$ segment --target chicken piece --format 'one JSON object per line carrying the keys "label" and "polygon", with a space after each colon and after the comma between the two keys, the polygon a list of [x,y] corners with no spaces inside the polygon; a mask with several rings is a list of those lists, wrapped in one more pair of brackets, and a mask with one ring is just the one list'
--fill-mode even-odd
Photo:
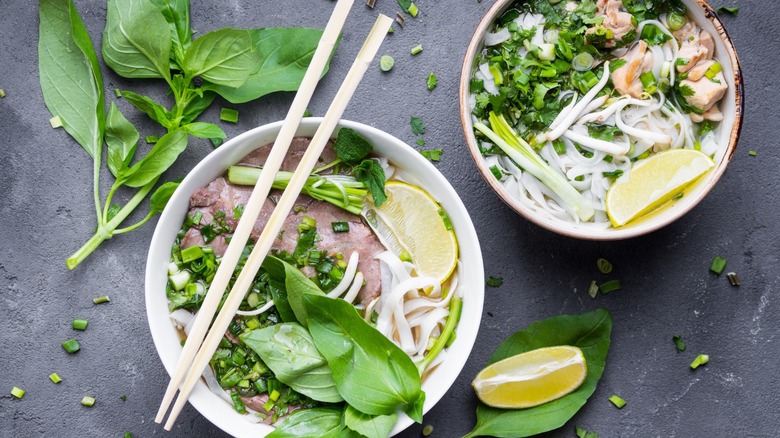
{"label": "chicken piece", "polygon": [[710,34],[689,21],[680,29],[673,33],[680,41],[681,45],[677,56],[678,62],[676,66],[678,72],[687,72],[697,65],[700,61],[712,59],[714,54],[715,48],[714,40]]}
{"label": "chicken piece", "polygon": [[[706,77],[706,73],[715,62],[712,59],[698,64],[688,73],[688,77],[680,83],[680,88],[688,91],[685,96],[686,101],[690,106],[694,107],[703,112],[702,117],[724,96],[728,86],[725,77],[721,71],[714,75],[711,79]],[[718,117],[716,112],[712,112],[707,116],[712,117]]]}
{"label": "chicken piece", "polygon": [[598,0],[597,4],[598,10],[595,15],[597,17],[604,16],[604,20],[600,26],[589,28],[586,32],[586,37],[595,33],[597,28],[601,27],[612,32],[612,38],[605,43],[605,47],[610,48],[614,47],[628,34],[635,29],[632,14],[620,10],[623,7],[622,0]]}
{"label": "chicken piece", "polygon": [[636,44],[621,58],[625,60],[626,64],[612,72],[612,81],[617,91],[622,95],[627,95],[639,99],[644,91],[639,75],[651,70],[653,63],[653,56],[652,52],[647,50],[648,46],[646,42],[641,40]]}
{"label": "chicken piece", "polygon": [[691,113],[689,115],[692,121],[696,123],[700,123],[706,120],[713,122],[719,122],[723,120],[723,115],[717,105],[713,105],[713,106],[702,114]]}

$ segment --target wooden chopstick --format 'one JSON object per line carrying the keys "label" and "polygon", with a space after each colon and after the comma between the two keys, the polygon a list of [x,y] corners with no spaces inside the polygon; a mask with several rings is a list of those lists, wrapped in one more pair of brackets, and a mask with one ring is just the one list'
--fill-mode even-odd
{"label": "wooden chopstick", "polygon": [[354,0],[339,0],[325,28],[296,95],[258,180],[246,205],[243,213],[201,306],[178,361],[155,419],[158,424],[162,421],[203,340],[256,221],[270,191],[274,178],[282,163],[321,76],[334,49]]}
{"label": "wooden chopstick", "polygon": [[180,389],[180,393],[165,425],[166,431],[171,429],[193,389],[213,355],[271,247],[308,178],[365,72],[375,56],[392,23],[392,19],[380,14],[371,30],[338,92],[310,143],[306,151],[245,264],[223,306],[201,346]]}

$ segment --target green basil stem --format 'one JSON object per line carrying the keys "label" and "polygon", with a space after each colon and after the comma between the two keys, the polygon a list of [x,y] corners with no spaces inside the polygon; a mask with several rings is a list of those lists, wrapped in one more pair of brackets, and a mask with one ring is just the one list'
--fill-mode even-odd
{"label": "green basil stem", "polygon": [[[118,226],[131,214],[153,189],[159,178],[158,177],[139,189],[135,194],[115,216],[109,221],[99,213],[98,225],[94,235],[78,250],[69,257],[66,262],[68,269],[72,270],[82,262],[88,256],[97,249],[102,242],[111,238],[116,232]],[[147,217],[140,222],[141,225],[149,219]],[[131,230],[123,229],[122,232],[126,232]],[[132,227],[141,226],[137,224]],[[107,201],[106,205],[110,204]]]}
{"label": "green basil stem", "polygon": [[462,299],[456,296],[451,299],[449,309],[450,313],[440,336],[426,356],[417,365],[418,371],[421,376],[432,362],[445,347],[449,339],[454,333],[455,328],[460,318],[462,309]]}

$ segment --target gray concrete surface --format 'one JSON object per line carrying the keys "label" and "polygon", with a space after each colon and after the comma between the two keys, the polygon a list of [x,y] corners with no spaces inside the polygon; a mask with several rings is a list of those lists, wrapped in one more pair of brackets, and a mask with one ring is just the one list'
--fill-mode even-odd
{"label": "gray concrete surface", "polygon": [[[408,122],[412,113],[424,118],[427,146],[445,149],[439,168],[460,193],[477,226],[484,253],[486,274],[505,278],[504,286],[487,289],[483,323],[469,362],[448,394],[425,418],[437,437],[459,437],[473,427],[476,399],[469,384],[495,347],[506,337],[537,319],[606,306],[614,316],[612,346],[604,376],[591,400],[568,424],[549,437],[574,437],[574,424],[599,432],[602,437],[775,437],[780,429],[780,338],[780,232],[778,135],[780,126],[777,57],[780,52],[780,18],[773,3],[765,0],[713,1],[715,5],[739,3],[740,15],[723,18],[742,59],[746,86],[746,117],[739,148],[728,171],[707,199],[680,221],[646,237],[615,243],[584,242],[558,236],[524,221],[500,201],[476,171],[461,133],[456,100],[458,74],[466,45],[477,22],[492,2],[419,0],[421,15],[388,38],[381,52],[395,56],[396,68],[386,75],[371,67],[344,117],[371,124],[414,145]],[[0,85],[8,94],[0,103],[0,413],[0,437],[121,437],[127,431],[135,436],[207,437],[224,435],[191,408],[187,408],[171,434],[152,422],[167,379],[150,339],[143,303],[143,267],[154,224],[107,242],[73,273],[66,270],[64,259],[90,236],[94,226],[89,158],[64,131],[50,129],[37,78],[37,1],[1,0],[0,5]],[[326,0],[194,0],[192,26],[201,32],[226,26],[323,26],[333,2]],[[324,79],[310,107],[315,116],[323,114],[377,12],[395,13],[398,8],[394,0],[379,0],[374,12],[358,0],[329,75]],[[243,106],[239,125],[223,125],[230,137],[257,125],[281,119],[293,96],[280,93]],[[624,289],[592,300],[585,294],[591,279],[602,280],[594,262],[599,256],[611,260]],[[105,14],[105,0],[76,0],[95,43],[99,45]],[[208,142],[195,139],[167,176],[181,177],[212,149]],[[164,100],[163,89],[157,81],[126,81],[105,69],[106,87],[147,92]],[[743,281],[738,289],[707,271],[714,255],[724,256]],[[159,134],[159,129],[122,101],[117,103],[145,135]],[[72,336],[81,342],[82,352],[68,356],[59,344]],[[687,366],[698,352],[710,354],[711,363],[693,372]],[[81,334],[69,328],[73,317],[89,318],[89,329]],[[439,75],[439,88],[429,93],[424,84],[429,71]],[[678,354],[670,338],[681,334],[689,348]],[[606,399],[616,393],[629,402],[618,411]],[[112,303],[93,307],[91,298],[109,293]],[[85,393],[98,398],[92,409],[78,404]],[[14,385],[28,390],[22,401],[8,395]],[[219,101],[201,120],[218,121]],[[401,436],[418,437],[423,426],[414,425]],[[420,42],[425,52],[413,58],[408,50]],[[46,377],[56,370],[64,380],[57,386]],[[110,180],[106,170],[102,184],[105,196]]]}

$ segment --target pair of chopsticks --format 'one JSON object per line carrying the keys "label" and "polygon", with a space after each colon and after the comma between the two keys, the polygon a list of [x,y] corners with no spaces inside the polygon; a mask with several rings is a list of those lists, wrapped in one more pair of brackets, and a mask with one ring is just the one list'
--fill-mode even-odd
{"label": "pair of chopsticks", "polygon": [[178,389],[179,395],[164,426],[167,431],[171,429],[193,389],[211,359],[281,228],[363,76],[376,54],[392,23],[392,19],[380,14],[369,34],[288,184],[283,193],[213,324],[211,322],[263,205],[270,191],[275,176],[279,169],[338,38],[354,0],[339,0],[326,27],[301,84],[242,215],[195,320],[154,421],[161,423]]}

